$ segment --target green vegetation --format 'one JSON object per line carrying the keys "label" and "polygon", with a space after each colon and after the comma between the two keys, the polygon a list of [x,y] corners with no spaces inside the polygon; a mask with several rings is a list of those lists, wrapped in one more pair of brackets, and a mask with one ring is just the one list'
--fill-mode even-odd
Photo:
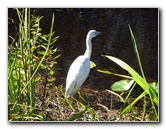
{"label": "green vegetation", "polygon": [[[30,8],[25,8],[27,9],[16,9],[18,15],[19,21],[19,35],[18,40],[19,41],[14,44],[9,43],[8,48],[8,87],[9,91],[8,96],[8,104],[9,108],[8,113],[8,119],[9,121],[18,120],[42,120],[44,119],[42,115],[38,114],[35,113],[35,83],[41,79],[35,76],[38,70],[41,69],[45,69],[46,71],[46,75],[48,74],[54,74],[54,72],[51,68],[53,67],[56,62],[55,60],[61,55],[57,55],[57,56],[53,58],[53,53],[54,55],[57,50],[57,48],[53,48],[51,45],[59,38],[57,37],[53,37],[54,33],[53,31],[54,19],[54,15],[53,13],[52,20],[52,21],[50,29],[50,33],[47,35],[42,35],[41,32],[41,28],[39,27],[41,18],[43,17],[37,17],[33,16],[31,19]],[[50,80],[46,77],[46,82],[50,82],[48,83],[51,84]],[[50,58],[53,59],[47,63]],[[42,63],[46,63],[45,65]]]}
{"label": "green vegetation", "polygon": [[[158,84],[155,82],[151,83],[147,82],[147,81],[144,74],[142,66],[141,61],[137,47],[136,41],[134,35],[130,26],[129,26],[131,37],[134,47],[136,54],[136,55],[141,72],[142,76],[140,75],[132,68],[127,64],[121,60],[115,57],[106,55],[105,57],[106,57],[117,64],[122,68],[127,71],[131,76],[116,74],[107,71],[99,70],[97,71],[102,72],[108,74],[113,74],[117,76],[120,76],[126,79],[115,82],[111,87],[112,91],[108,91],[118,96],[124,103],[129,102],[129,105],[123,109],[122,110],[120,114],[122,115],[128,111],[133,109],[132,108],[137,101],[143,98],[144,98],[143,111],[142,120],[145,120],[145,116],[147,101],[148,101],[146,96],[148,95],[151,101],[152,106],[151,108],[154,112],[153,120],[155,121],[158,120],[158,113],[156,107],[157,106],[158,108]],[[124,99],[119,95],[113,92],[114,91],[123,91],[129,90],[133,85],[133,87],[136,86],[134,85],[139,86],[143,89],[143,92],[136,98],[131,102],[128,101],[129,98],[134,88],[131,89],[126,98]],[[139,85],[136,85],[137,84]]]}
{"label": "green vegetation", "polygon": [[[65,97],[64,92],[65,84],[55,86],[53,76],[57,69],[59,68],[55,67],[57,60],[61,55],[58,52],[58,48],[54,48],[54,44],[60,36],[55,36],[53,29],[54,23],[54,13],[52,16],[52,20],[50,23],[50,30],[49,34],[42,34],[42,30],[40,27],[40,22],[43,17],[31,15],[31,11],[28,7],[24,9],[16,9],[19,20],[19,32],[18,40],[8,44],[8,120],[11,121],[122,121],[126,120],[131,121],[147,121],[149,120],[158,121],[158,84],[155,82],[148,82],[145,77],[138,51],[136,41],[133,33],[129,25],[131,37],[135,50],[141,73],[141,76],[130,66],[118,58],[106,55],[103,56],[114,62],[129,73],[131,76],[119,74],[104,70],[97,69],[97,71],[106,74],[118,76],[124,79],[115,82],[111,87],[111,90],[102,90],[104,91],[91,90],[88,85],[80,90],[82,93],[79,92],[68,98]],[[143,89],[143,92],[137,97],[133,99],[132,94],[136,85]],[[143,100],[142,108],[136,108],[135,105],[141,100]],[[124,104],[119,108],[115,108],[115,102],[121,102]],[[97,67],[95,63],[91,62],[91,68]],[[152,118],[147,119],[147,114]],[[149,104],[150,108],[146,109]]]}

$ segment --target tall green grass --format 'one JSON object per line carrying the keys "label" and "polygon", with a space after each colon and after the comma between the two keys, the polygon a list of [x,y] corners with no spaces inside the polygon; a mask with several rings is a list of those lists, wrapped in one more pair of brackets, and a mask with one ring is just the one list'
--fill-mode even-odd
{"label": "tall green grass", "polygon": [[[46,61],[48,57],[53,55],[57,50],[57,47],[56,49],[51,47],[51,45],[59,38],[57,37],[53,37],[54,14],[53,13],[52,20],[50,27],[50,33],[47,35],[42,35],[41,32],[41,28],[39,27],[41,18],[43,17],[39,17],[31,16],[31,12],[29,8],[18,9],[16,8],[19,20],[19,34],[18,41],[13,44],[8,43],[8,120],[10,121],[23,120],[42,120],[45,118],[41,115],[37,114],[36,115],[34,111],[35,107],[35,83],[40,79],[35,76],[38,70],[43,66],[44,61]],[[47,64],[47,66],[50,66],[49,72],[51,73],[51,67],[55,64],[54,60],[60,56],[56,56],[58,57],[52,59],[52,64]],[[45,67],[46,70],[49,67]],[[52,73],[54,73],[53,70]]]}

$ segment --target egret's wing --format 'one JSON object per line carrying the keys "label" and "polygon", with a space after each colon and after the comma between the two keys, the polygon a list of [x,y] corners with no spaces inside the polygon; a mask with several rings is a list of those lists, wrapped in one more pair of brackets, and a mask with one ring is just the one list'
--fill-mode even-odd
{"label": "egret's wing", "polygon": [[66,86],[66,94],[72,94],[74,92],[73,88],[77,89],[81,86],[88,76],[90,69],[90,61],[86,58],[83,56],[79,56],[79,57],[75,59],[75,60],[70,67],[69,70],[67,77]]}

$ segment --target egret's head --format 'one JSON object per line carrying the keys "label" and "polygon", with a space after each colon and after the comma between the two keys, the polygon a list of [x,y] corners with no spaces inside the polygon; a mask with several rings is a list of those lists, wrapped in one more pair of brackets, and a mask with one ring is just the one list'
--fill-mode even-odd
{"label": "egret's head", "polygon": [[91,30],[88,32],[88,36],[91,38],[95,37],[101,33],[95,30]]}

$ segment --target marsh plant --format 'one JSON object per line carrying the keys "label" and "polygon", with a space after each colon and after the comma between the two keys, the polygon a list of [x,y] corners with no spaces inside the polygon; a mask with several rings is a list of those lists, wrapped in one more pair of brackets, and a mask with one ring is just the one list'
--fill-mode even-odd
{"label": "marsh plant", "polygon": [[52,85],[52,80],[51,80],[46,76],[50,75],[53,75],[55,71],[52,69],[56,63],[56,59],[61,55],[55,55],[58,50],[58,49],[53,47],[53,43],[57,42],[58,36],[54,37],[53,27],[54,23],[54,13],[52,17],[52,21],[50,24],[50,32],[47,36],[41,33],[42,29],[40,27],[40,22],[42,18],[42,17],[31,15],[31,12],[29,8],[21,9],[16,8],[17,13],[19,20],[19,32],[18,41],[13,42],[8,44],[8,119],[9,121],[18,120],[42,120],[44,119],[42,115],[37,114],[34,112],[35,108],[35,86],[36,82],[40,80],[42,78],[36,77],[36,73],[41,69],[45,69],[46,73],[45,72],[46,78],[45,82],[51,82],[48,84]]}
{"label": "marsh plant", "polygon": [[[135,38],[132,30],[130,26],[129,27],[132,41],[138,62],[139,67],[141,72],[141,75],[140,75],[131,67],[123,61],[115,57],[107,55],[104,55],[104,56],[118,65],[123,69],[127,71],[130,75],[130,76],[114,73],[109,71],[99,70],[98,71],[103,73],[122,77],[123,79],[114,83],[111,87],[111,90],[106,90],[119,97],[123,103],[128,103],[128,106],[122,109],[120,113],[120,115],[122,115],[126,113],[128,111],[132,111],[132,107],[141,99],[143,99],[143,105],[142,110],[143,108],[141,120],[145,120],[145,116],[147,109],[146,109],[148,101],[150,100],[152,106],[151,107],[151,112],[153,112],[153,120],[156,121],[158,120],[158,83],[156,82],[148,82],[144,74],[143,68],[137,47],[136,39]],[[132,93],[135,86],[138,86],[143,89],[143,92],[136,98],[131,102],[129,99]],[[117,91],[120,92],[128,91],[126,98],[124,98],[120,95],[116,93]],[[134,113],[133,114],[134,116]]]}

